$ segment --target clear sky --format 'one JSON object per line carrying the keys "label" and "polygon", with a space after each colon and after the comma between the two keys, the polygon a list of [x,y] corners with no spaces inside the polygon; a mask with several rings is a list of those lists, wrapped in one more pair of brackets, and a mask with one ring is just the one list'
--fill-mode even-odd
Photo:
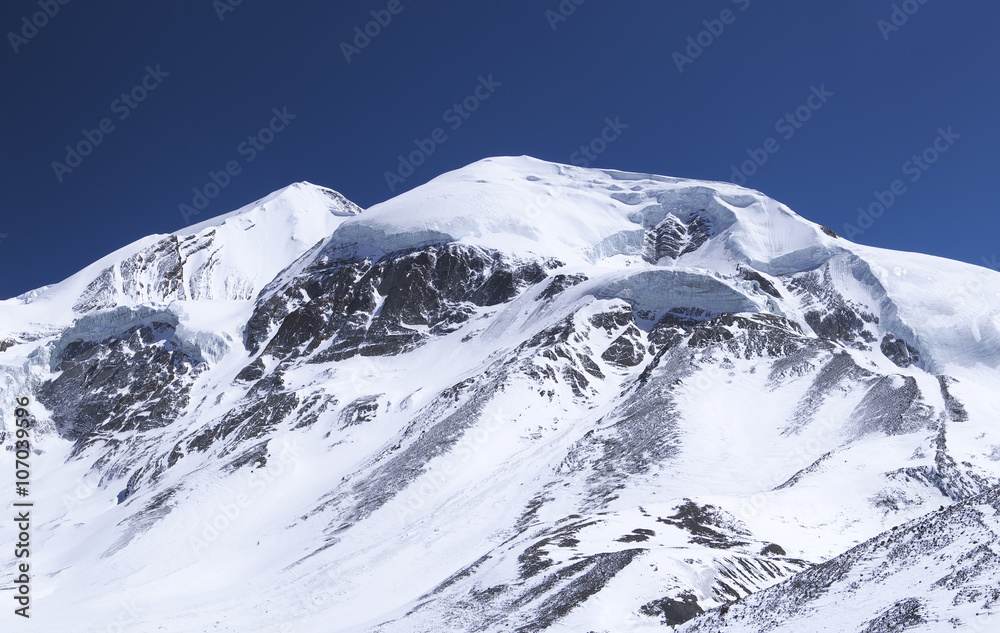
{"label": "clear sky", "polygon": [[[998,218],[1000,5],[984,0],[707,1],[493,0],[436,3],[429,0],[302,1],[205,0],[93,3],[80,0],[6,0],[0,9],[4,194],[0,203],[0,298],[64,279],[95,260],[145,235],[167,232],[234,209],[292,182],[304,180],[331,187],[365,207],[485,156],[526,154],[547,160],[685,177],[742,181],[860,243],[923,252],[999,267]],[[862,205],[880,217],[858,220]],[[398,156],[412,156],[417,167],[401,166]],[[183,218],[181,204],[199,212]]]}

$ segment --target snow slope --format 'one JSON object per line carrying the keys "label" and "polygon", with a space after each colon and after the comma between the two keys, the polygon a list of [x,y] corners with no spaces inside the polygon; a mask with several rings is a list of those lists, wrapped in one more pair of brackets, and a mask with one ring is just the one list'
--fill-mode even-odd
{"label": "snow slope", "polygon": [[[647,631],[681,624],[707,610],[776,599],[800,631],[814,630],[796,590],[849,550],[875,565],[881,549],[850,549],[919,520],[962,540],[944,507],[967,508],[1000,484],[998,274],[966,264],[854,245],[760,193],[733,185],[573,167],[511,157],[482,160],[363,212],[332,191],[301,182],[242,209],[172,235],[142,239],[59,284],[0,304],[0,428],[8,448],[14,397],[29,395],[37,421],[34,631],[96,630],[120,620],[141,631]],[[946,614],[950,607],[912,583],[903,567],[885,572],[929,612]],[[886,602],[873,599],[855,614],[865,626],[885,615]],[[741,623],[710,613],[697,630],[744,630]],[[0,566],[12,566],[10,532],[0,532]],[[994,606],[987,602],[976,617],[994,624]]]}

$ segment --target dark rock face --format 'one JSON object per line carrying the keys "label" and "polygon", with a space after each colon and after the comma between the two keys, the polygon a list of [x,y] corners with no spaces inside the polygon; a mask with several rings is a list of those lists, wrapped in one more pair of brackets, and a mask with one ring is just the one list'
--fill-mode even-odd
{"label": "dark rock face", "polygon": [[918,384],[912,376],[902,377],[901,384],[897,384],[898,377],[883,376],[873,383],[851,416],[855,432],[861,435],[880,432],[890,435],[898,435],[933,428],[936,422],[929,408],[924,402]]}
{"label": "dark rock face", "polygon": [[575,286],[587,280],[586,275],[578,274],[572,275],[558,274],[553,277],[551,282],[546,287],[536,298],[538,300],[550,300],[568,288]]}
{"label": "dark rock face", "polygon": [[863,337],[864,329],[864,322],[856,313],[844,306],[839,306],[831,313],[824,313],[817,311],[810,311],[805,316],[805,320],[818,336],[831,340],[852,342]]}
{"label": "dark rock face", "polygon": [[953,378],[944,375],[938,377],[939,384],[941,389],[942,396],[945,402],[948,414],[950,420],[956,422],[964,422],[969,420],[968,413],[964,406],[951,392],[950,387],[957,381]]}
{"label": "dark rock face", "polygon": [[640,612],[651,617],[660,617],[663,624],[672,627],[682,624],[704,613],[703,609],[699,606],[695,595],[689,592],[679,594],[676,599],[664,598],[650,602],[640,608]]}
{"label": "dark rock face", "polygon": [[[777,629],[790,630],[789,624],[819,621],[835,622],[852,609],[855,597],[859,595],[870,601],[877,594],[885,605],[875,616],[858,627],[844,628],[845,633],[893,633],[908,630],[930,621],[942,621],[952,615],[944,605],[974,605],[973,611],[995,612],[1000,591],[989,584],[995,576],[1000,557],[988,544],[995,540],[997,527],[995,518],[1000,509],[1000,489],[993,489],[878,536],[837,557],[798,574],[784,582],[749,596],[738,602],[709,611],[685,625],[684,633],[723,633],[731,628],[743,631],[751,630],[766,633]],[[902,572],[909,572],[914,579],[909,589],[897,588],[886,594],[883,582]],[[936,606],[901,592],[917,591],[940,596]],[[971,625],[958,616],[948,621],[958,630]]]}
{"label": "dark rock face", "polygon": [[538,588],[521,596],[519,600],[525,602],[531,601],[564,579],[573,578],[553,595],[534,608],[531,621],[517,628],[515,633],[535,633],[548,627],[602,589],[623,569],[632,563],[634,559],[645,551],[641,549],[631,549],[617,552],[603,553],[591,556],[565,569],[552,574],[544,580]]}
{"label": "dark rock face", "polygon": [[761,552],[762,555],[773,556],[786,556],[786,551],[780,546],[773,543],[766,546]]}
{"label": "dark rock face", "polygon": [[711,223],[706,217],[698,214],[693,215],[689,222],[685,223],[673,214],[668,214],[661,222],[654,227],[646,230],[644,242],[644,258],[651,263],[655,263],[661,259],[667,257],[675,259],[680,256],[695,251],[703,245],[713,234]]}
{"label": "dark rock face", "polygon": [[[723,314],[707,322],[699,324],[693,328],[688,345],[695,348],[704,348],[713,344],[724,343],[728,350],[744,358],[763,357],[779,358],[791,355],[801,350],[808,342],[798,325],[780,316],[765,314],[743,315]],[[733,334],[734,330],[746,333],[738,338]]]}
{"label": "dark rock face", "polygon": [[289,416],[299,404],[299,398],[293,393],[279,390],[277,386],[266,384],[266,379],[257,384],[245,398],[247,405],[231,412],[224,417],[216,435],[216,439],[227,439],[229,446],[236,447],[251,440],[262,439],[278,424]]}
{"label": "dark rock face", "polygon": [[205,426],[176,450],[182,453],[216,451],[219,456],[232,456],[226,469],[234,470],[246,465],[264,461],[267,439],[272,431],[290,417],[302,404],[298,395],[293,391],[286,390],[279,371],[266,376],[252,385],[243,397],[216,422]]}
{"label": "dark rock face", "polygon": [[656,531],[642,528],[636,528],[629,534],[624,535],[615,540],[618,542],[629,543],[645,542],[649,540],[650,537],[655,536],[655,532]]}
{"label": "dark rock face", "polygon": [[756,282],[761,290],[772,297],[780,299],[782,295],[774,285],[774,284],[758,272],[748,267],[740,266],[740,274],[741,278],[747,281]]}
{"label": "dark rock face", "polygon": [[379,408],[378,396],[365,396],[355,400],[347,405],[342,412],[340,416],[340,421],[343,427],[358,425],[372,421]]}
{"label": "dark rock face", "polygon": [[655,354],[654,362],[647,366],[646,375],[655,367],[664,354],[687,338],[690,331],[700,323],[696,320],[689,319],[673,314],[668,313],[656,323],[650,331],[648,337],[651,351]]}
{"label": "dark rock face", "polygon": [[603,360],[618,367],[628,368],[640,365],[646,357],[646,353],[640,330],[636,326],[632,308],[628,306],[623,306],[616,310],[596,314],[590,318],[590,324],[605,331],[609,334],[620,333],[600,356]]}
{"label": "dark rock face", "polygon": [[884,337],[881,343],[880,348],[883,354],[898,366],[904,368],[915,364],[919,362],[919,352],[905,341],[901,339],[896,339],[893,334],[887,333]]}
{"label": "dark rock face", "polygon": [[616,338],[602,355],[602,359],[612,364],[622,367],[634,367],[639,365],[645,357],[645,353],[641,345],[636,342],[633,337],[627,335],[623,335]]}
{"label": "dark rock face", "polygon": [[[798,325],[782,317],[765,313],[748,315],[725,313],[706,321],[669,313],[655,325],[649,334],[650,346],[654,353],[654,358],[645,368],[639,379],[641,383],[649,382],[654,371],[678,345],[700,350],[718,346],[730,353],[746,359],[767,357],[779,359],[793,357],[814,346],[817,341],[806,337]],[[738,337],[733,331],[741,333]]]}
{"label": "dark rock face", "polygon": [[825,234],[833,238],[838,239],[841,237],[834,230],[829,227],[825,225],[819,225],[820,230]]}
{"label": "dark rock face", "polygon": [[245,382],[254,382],[260,380],[265,374],[265,364],[261,358],[258,358],[242,369],[235,379]]}
{"label": "dark rock face", "polygon": [[829,265],[819,270],[790,276],[785,281],[786,286],[808,306],[813,307],[805,313],[805,320],[817,335],[828,340],[845,342],[865,349],[876,340],[869,330],[870,326],[877,325],[880,319],[866,307],[847,299],[837,291]]}
{"label": "dark rock face", "polygon": [[154,322],[146,325],[136,326],[100,342],[76,342],[66,346],[55,369],[61,372],[57,378],[41,385],[37,393],[39,401],[53,412],[53,419],[59,432],[68,439],[87,442],[101,434],[125,431],[145,431],[169,425],[179,414],[188,401],[191,382],[206,366],[203,362],[188,355],[174,338],[174,326],[164,323]]}
{"label": "dark rock face", "polygon": [[634,325],[634,316],[630,307],[623,306],[618,309],[611,311],[599,313],[591,317],[590,322],[594,327],[600,328],[610,333],[618,329],[626,327],[630,325]]}
{"label": "dark rock face", "polygon": [[113,268],[106,268],[98,278],[91,282],[73,308],[75,311],[82,312],[113,307],[114,303],[114,298],[112,290],[113,278]]}
{"label": "dark rock face", "polygon": [[120,492],[117,497],[118,504],[120,504],[127,500],[134,493],[138,483],[139,477],[139,471],[136,471],[130,478],[125,489]]}
{"label": "dark rock face", "polygon": [[711,505],[700,505],[688,499],[683,505],[678,508],[676,514],[672,516],[658,519],[662,523],[682,528],[692,535],[690,542],[697,544],[719,549],[728,549],[746,544],[745,540],[741,538],[749,534],[745,528],[733,517]]}
{"label": "dark rock face", "polygon": [[908,598],[897,602],[870,623],[868,627],[864,629],[863,633],[899,633],[927,622],[923,615],[924,611],[922,602],[915,598]]}
{"label": "dark rock face", "polygon": [[933,445],[935,453],[933,466],[908,467],[889,473],[890,477],[901,475],[924,483],[939,490],[942,495],[954,501],[961,501],[981,494],[992,487],[991,480],[974,471],[969,463],[959,465],[949,452],[947,437],[950,421],[943,421]]}
{"label": "dark rock face", "polygon": [[[314,356],[314,362],[338,360],[357,355],[394,355],[418,345],[430,335],[448,333],[467,320],[476,308],[497,305],[511,300],[523,289],[546,278],[546,267],[555,263],[517,262],[484,250],[455,244],[449,244],[389,254],[377,262],[347,258],[335,259],[333,254],[318,261],[283,289],[268,296],[258,304],[246,330],[246,345],[255,354],[266,344],[265,352],[277,358],[287,359],[315,352],[321,345],[325,348]],[[272,337],[273,326],[279,327]]]}

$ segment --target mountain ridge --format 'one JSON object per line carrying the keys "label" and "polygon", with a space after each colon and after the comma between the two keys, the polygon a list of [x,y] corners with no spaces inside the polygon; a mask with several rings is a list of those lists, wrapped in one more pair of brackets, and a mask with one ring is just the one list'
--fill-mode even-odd
{"label": "mountain ridge", "polygon": [[[826,564],[852,547],[1000,485],[1000,432],[995,430],[1000,359],[1000,275],[968,265],[855,245],[762,194],[733,185],[566,166],[525,158],[487,158],[364,211],[331,190],[299,182],[238,210],[170,235],[143,239],[33,296],[0,302],[0,432],[10,448],[14,398],[29,395],[37,421],[37,493],[50,513],[36,535],[51,570],[39,576],[39,631],[110,617],[103,595],[132,591],[168,630],[328,631],[331,619],[344,631],[642,631],[671,626],[740,600]],[[890,603],[863,613],[859,632],[881,618]],[[924,614],[944,609],[927,597]]]}

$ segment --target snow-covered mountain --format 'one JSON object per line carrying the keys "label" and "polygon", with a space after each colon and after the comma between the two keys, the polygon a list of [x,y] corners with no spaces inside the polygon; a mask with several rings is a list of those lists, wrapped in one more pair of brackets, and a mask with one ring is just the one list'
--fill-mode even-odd
{"label": "snow-covered mountain", "polygon": [[[760,193],[730,184],[564,166],[523,157],[485,159],[362,212],[337,192],[300,182],[226,216],[127,246],[63,282],[0,303],[0,423],[13,470],[15,399],[28,396],[34,417],[31,631],[103,630],[113,621],[136,630],[276,632],[560,631],[885,631],[992,630],[1000,626],[996,572],[996,490],[1000,483],[1000,274],[964,263],[855,245]],[[16,533],[0,529],[0,566],[13,571]],[[6,574],[0,592],[15,590]]]}

